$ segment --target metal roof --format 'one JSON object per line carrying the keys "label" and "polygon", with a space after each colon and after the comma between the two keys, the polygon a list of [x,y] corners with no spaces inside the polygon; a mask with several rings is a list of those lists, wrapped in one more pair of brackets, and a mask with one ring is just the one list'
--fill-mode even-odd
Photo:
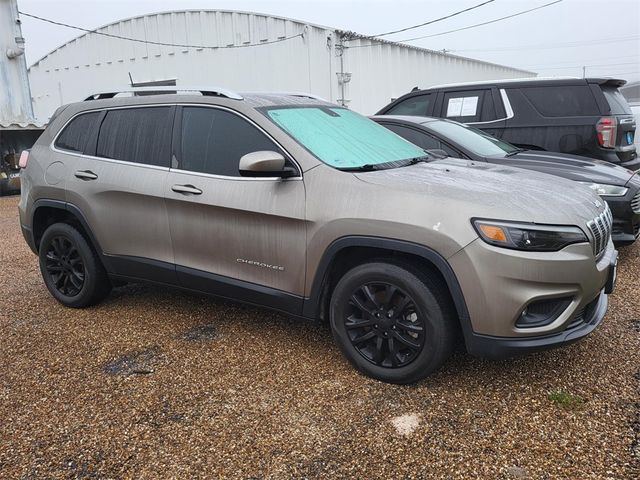
{"label": "metal roof", "polygon": [[176,10],[162,11],[128,17],[112,22],[103,25],[88,32],[82,34],[68,41],[54,49],[33,63],[29,68],[36,65],[53,53],[67,45],[71,44],[81,38],[115,25],[125,22],[142,18],[170,14],[210,12],[230,13],[261,16],[288,21],[321,29],[332,31],[341,36],[348,37],[348,40],[369,40],[379,44],[392,45],[413,50],[425,52],[449,58],[475,62],[489,66],[507,68],[520,71],[526,74],[535,74],[535,72],[467,57],[452,54],[407,44],[374,37],[351,31],[326,26],[287,17],[263,13],[238,10],[214,9],[185,9],[183,10]]}
{"label": "metal roof", "polygon": [[46,123],[32,122],[12,122],[8,121],[4,122],[0,121],[0,130],[41,130],[46,127]]}

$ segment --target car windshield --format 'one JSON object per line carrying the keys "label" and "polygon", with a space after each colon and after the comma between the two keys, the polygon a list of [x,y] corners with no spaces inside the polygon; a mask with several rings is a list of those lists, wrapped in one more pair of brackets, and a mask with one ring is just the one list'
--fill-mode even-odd
{"label": "car windshield", "polygon": [[494,156],[507,154],[516,152],[520,150],[519,148],[506,142],[500,140],[478,129],[453,122],[447,121],[433,121],[424,125],[441,136],[445,140],[447,139],[458,144],[465,149],[479,156]]}
{"label": "car windshield", "polygon": [[266,116],[319,159],[330,166],[341,169],[356,169],[384,164],[425,157],[425,151],[371,120],[361,115],[342,107],[306,106],[302,107],[276,107],[266,109]]}

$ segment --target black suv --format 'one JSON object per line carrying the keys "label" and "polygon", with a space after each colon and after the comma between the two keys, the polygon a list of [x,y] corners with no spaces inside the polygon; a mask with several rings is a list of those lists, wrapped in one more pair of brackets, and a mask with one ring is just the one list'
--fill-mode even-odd
{"label": "black suv", "polygon": [[544,150],[582,155],[611,162],[633,170],[640,169],[640,162],[634,144],[636,123],[630,107],[617,89],[627,81],[618,79],[596,78],[581,79],[577,78],[536,79],[532,78],[434,86],[424,90],[415,89],[381,109],[377,114],[428,116],[446,118],[472,125],[519,147],[531,150]]}

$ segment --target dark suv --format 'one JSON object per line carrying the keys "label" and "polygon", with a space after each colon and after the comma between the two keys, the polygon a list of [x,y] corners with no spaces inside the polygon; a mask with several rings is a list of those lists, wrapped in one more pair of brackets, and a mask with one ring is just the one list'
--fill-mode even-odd
{"label": "dark suv", "polygon": [[536,79],[532,78],[434,86],[424,90],[415,89],[381,109],[377,114],[429,116],[446,118],[472,125],[521,148],[577,154],[604,160],[635,170],[640,169],[640,162],[634,144],[636,124],[630,107],[617,89],[627,81],[618,79],[596,78],[581,79],[577,78]]}

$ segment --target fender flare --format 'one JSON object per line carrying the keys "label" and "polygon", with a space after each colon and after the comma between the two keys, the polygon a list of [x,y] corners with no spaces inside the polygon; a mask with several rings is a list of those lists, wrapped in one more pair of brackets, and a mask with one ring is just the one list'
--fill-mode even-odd
{"label": "fender flare", "polygon": [[39,208],[44,207],[53,208],[67,211],[73,215],[80,223],[92,243],[98,254],[101,258],[104,257],[103,251],[93,233],[93,232],[81,210],[73,204],[63,201],[48,199],[37,199],[33,205],[33,212],[31,222],[34,248],[35,246],[35,236],[33,233],[35,226],[34,222],[36,213]]}
{"label": "fender flare", "polygon": [[349,247],[367,247],[380,248],[418,256],[430,262],[442,274],[450,293],[466,339],[472,331],[470,317],[461,287],[453,270],[445,258],[432,249],[423,245],[405,241],[380,237],[362,236],[345,236],[334,241],[326,249],[318,265],[313,281],[309,297],[304,299],[303,316],[311,318],[317,318],[319,312],[323,286],[326,280],[329,271],[335,257],[342,250]]}

